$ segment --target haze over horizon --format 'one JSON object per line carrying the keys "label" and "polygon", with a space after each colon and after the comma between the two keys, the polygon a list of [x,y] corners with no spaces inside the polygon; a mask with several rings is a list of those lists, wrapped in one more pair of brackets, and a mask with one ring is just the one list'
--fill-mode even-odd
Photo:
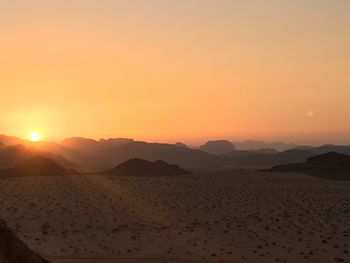
{"label": "haze over horizon", "polygon": [[[307,144],[297,143],[290,141],[273,140],[253,139],[247,139],[237,140],[230,138],[223,137],[221,138],[215,138],[199,139],[189,142],[175,139],[173,140],[166,139],[162,140],[146,140],[138,138],[116,136],[99,138],[79,136],[70,136],[60,139],[50,139],[44,138],[35,131],[26,137],[19,137],[6,134],[0,134],[0,143],[11,145],[22,144],[22,143],[40,147],[48,143],[55,143],[60,144],[65,142],[66,140],[71,141],[76,141],[76,139],[91,140],[98,142],[105,140],[131,140],[135,142],[142,142],[160,144],[175,144],[180,143],[190,148],[197,149],[209,142],[215,142],[226,141],[230,142],[235,146],[236,150],[249,150],[269,149],[269,148],[282,151],[294,148],[300,146],[309,146],[316,147],[328,145],[350,145],[347,143],[336,143],[333,141],[322,141],[319,143],[311,143]],[[19,142],[16,140],[22,140]]]}
{"label": "haze over horizon", "polygon": [[43,140],[57,141],[67,137],[77,136],[93,138],[125,137],[154,142],[181,142],[197,145],[211,139],[282,141],[312,145],[332,143],[337,144],[350,144],[349,102],[350,88],[350,1],[343,0],[279,1],[269,0],[265,1],[193,0],[184,1],[160,0],[140,1],[84,0],[70,1],[15,0],[0,2],[0,31],[2,38],[0,73],[0,133],[27,139],[33,131],[38,131]]}

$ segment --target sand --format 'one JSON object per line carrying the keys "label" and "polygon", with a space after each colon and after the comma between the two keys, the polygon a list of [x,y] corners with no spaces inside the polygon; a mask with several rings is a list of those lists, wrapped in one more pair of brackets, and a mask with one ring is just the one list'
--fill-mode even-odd
{"label": "sand", "polygon": [[204,262],[350,262],[350,182],[329,181],[298,174],[281,174],[244,170],[234,171],[198,171],[193,174],[177,177],[119,177],[108,175],[73,175],[58,177],[13,178],[0,181],[0,215],[31,248],[53,262]]}

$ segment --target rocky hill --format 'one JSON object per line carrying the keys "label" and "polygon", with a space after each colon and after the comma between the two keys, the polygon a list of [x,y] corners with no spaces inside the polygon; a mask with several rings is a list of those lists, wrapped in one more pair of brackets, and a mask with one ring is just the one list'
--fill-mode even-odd
{"label": "rocky hill", "polygon": [[131,159],[119,165],[112,170],[109,171],[109,173],[118,175],[141,176],[168,176],[188,174],[189,172],[183,169],[177,165],[167,163],[163,161],[159,160],[152,162],[141,159]]}

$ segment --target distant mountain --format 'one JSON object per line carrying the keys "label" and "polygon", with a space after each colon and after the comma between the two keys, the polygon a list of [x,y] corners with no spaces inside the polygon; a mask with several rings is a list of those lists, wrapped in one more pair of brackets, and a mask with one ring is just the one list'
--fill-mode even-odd
{"label": "distant mountain", "polygon": [[179,147],[188,148],[188,146],[186,144],[179,142],[175,143],[174,145]]}
{"label": "distant mountain", "polygon": [[56,176],[73,174],[77,174],[77,172],[71,169],[67,169],[50,159],[40,156],[36,156],[26,161],[22,164],[15,167],[0,170],[0,178],[17,177],[22,177],[43,176]]}
{"label": "distant mountain", "polygon": [[254,151],[258,153],[262,153],[271,154],[277,153],[280,152],[272,148],[262,148],[264,149],[259,149]]}
{"label": "distant mountain", "polygon": [[49,152],[42,151],[37,148],[23,145],[12,145],[0,147],[0,168],[8,168],[16,166],[33,157],[39,155],[52,159],[61,165],[67,168],[77,168],[78,166],[61,155]]}
{"label": "distant mountain", "polygon": [[0,167],[4,167],[4,168],[8,167],[12,167],[17,165],[34,156],[34,153],[26,148],[25,146],[21,145],[16,145],[12,146],[5,146],[0,148]]}
{"label": "distant mountain", "polygon": [[49,263],[49,261],[44,260],[41,256],[37,254],[33,251],[23,242],[18,238],[15,234],[7,225],[3,220],[0,220],[0,262],[5,263]]}
{"label": "distant mountain", "polygon": [[316,154],[321,154],[329,152],[335,152],[350,155],[350,146],[348,145],[322,145],[324,146],[314,147],[311,149],[308,150],[311,151]]}
{"label": "distant mountain", "polygon": [[133,139],[121,138],[116,138],[104,139],[96,140],[87,138],[77,137],[71,137],[73,138],[68,138],[64,140],[63,140],[61,144],[68,147],[76,148],[90,150],[99,149],[102,147],[113,147],[122,145],[133,141]]}
{"label": "distant mountain", "polygon": [[99,139],[101,140],[97,141],[103,144],[114,146],[118,146],[131,142],[135,141],[133,139],[125,138],[110,138],[108,139]]}
{"label": "distant mountain", "polygon": [[82,149],[92,147],[98,145],[98,141],[94,140],[94,139],[78,137],[74,137],[70,138],[67,138],[62,141],[61,144],[65,146],[71,147],[78,148]]}
{"label": "distant mountain", "polygon": [[152,162],[141,159],[132,159],[118,165],[117,167],[113,169],[108,172],[109,173],[117,175],[132,176],[164,176],[181,175],[188,174],[191,173],[181,168],[177,165],[169,164],[163,161],[159,160]]}
{"label": "distant mountain", "polygon": [[334,152],[330,152],[324,154],[318,155],[308,158],[306,162],[274,166],[270,171],[281,172],[289,172],[302,173],[310,175],[327,179],[338,180],[350,180],[350,156]]}
{"label": "distant mountain", "polygon": [[308,158],[314,155],[312,152],[301,150],[286,150],[288,151],[273,153],[262,153],[251,151],[239,151],[228,154],[221,157],[226,158],[225,163],[229,163],[236,166],[256,167],[265,166],[271,166],[290,163],[293,162],[303,162]]}
{"label": "distant mountain", "polygon": [[269,148],[274,149],[278,151],[284,151],[297,147],[297,145],[292,143],[274,142],[267,142],[251,140],[246,140],[248,141],[239,142],[237,141],[233,142],[237,150],[247,150],[252,151]]}
{"label": "distant mountain", "polygon": [[125,139],[121,138],[113,139],[106,139],[96,140],[85,138],[75,137],[66,139],[60,144],[60,148],[53,149],[52,152],[57,152],[66,157],[70,160],[81,165],[86,166],[93,167],[97,169],[106,168],[115,165],[116,157],[114,156],[119,154],[118,149],[125,144],[133,142],[133,139]]}
{"label": "distant mountain", "polygon": [[22,144],[26,141],[19,138],[13,136],[1,135],[0,136],[0,143],[7,145],[13,145]]}
{"label": "distant mountain", "polygon": [[336,167],[343,167],[350,168],[350,156],[348,155],[342,154],[335,152],[330,152],[323,154],[314,156],[307,159],[307,164],[316,166],[327,167],[333,166]]}
{"label": "distant mountain", "polygon": [[234,145],[230,142],[226,140],[215,140],[213,141],[209,141],[205,144],[201,146],[200,147],[201,150],[212,154],[222,154],[229,153],[236,150]]}

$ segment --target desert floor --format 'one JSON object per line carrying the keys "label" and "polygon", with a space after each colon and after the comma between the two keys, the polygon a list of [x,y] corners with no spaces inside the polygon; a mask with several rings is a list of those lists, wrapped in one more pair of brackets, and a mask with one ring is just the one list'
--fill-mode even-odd
{"label": "desert floor", "polygon": [[105,175],[93,175],[50,177],[17,178],[0,180],[0,214],[25,242],[32,248],[53,262],[78,263],[97,262],[214,262],[218,261],[235,262],[350,262],[350,183],[323,180],[297,174],[276,174],[254,171],[235,170],[237,171],[199,171],[192,175],[179,177],[116,177]]}

